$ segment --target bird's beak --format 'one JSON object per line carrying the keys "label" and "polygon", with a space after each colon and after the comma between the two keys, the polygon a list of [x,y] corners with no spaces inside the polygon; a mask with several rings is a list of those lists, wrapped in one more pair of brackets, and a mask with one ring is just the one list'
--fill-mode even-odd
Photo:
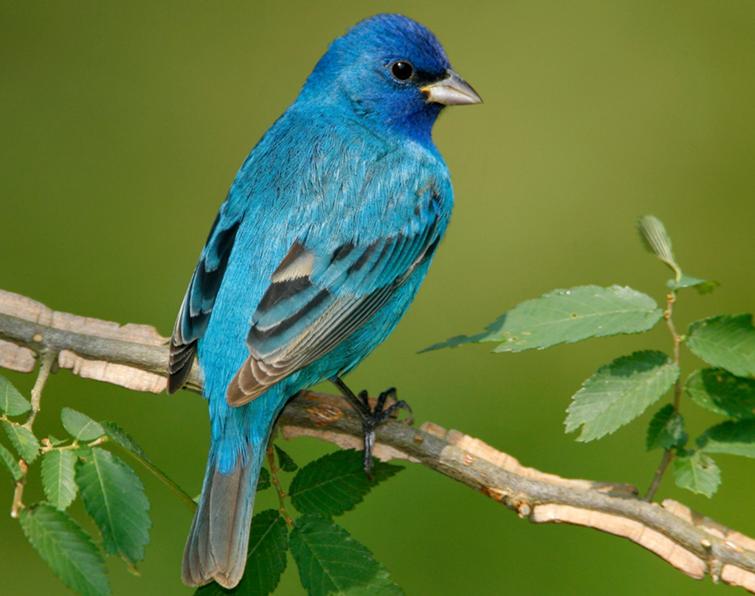
{"label": "bird's beak", "polygon": [[436,103],[444,105],[465,105],[482,103],[482,99],[471,86],[452,70],[448,69],[444,78],[435,82],[431,83],[420,88],[421,92],[425,94],[427,103]]}

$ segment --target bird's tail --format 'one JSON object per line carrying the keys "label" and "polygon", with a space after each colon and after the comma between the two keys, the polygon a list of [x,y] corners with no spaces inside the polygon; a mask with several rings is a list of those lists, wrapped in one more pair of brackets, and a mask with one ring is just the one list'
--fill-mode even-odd
{"label": "bird's tail", "polygon": [[182,574],[183,582],[191,586],[204,585],[213,580],[225,588],[235,587],[242,578],[245,567],[255,493],[265,448],[264,444],[250,447],[246,457],[238,456],[234,468],[225,473],[220,470],[217,447],[211,447],[201,495],[184,552]]}

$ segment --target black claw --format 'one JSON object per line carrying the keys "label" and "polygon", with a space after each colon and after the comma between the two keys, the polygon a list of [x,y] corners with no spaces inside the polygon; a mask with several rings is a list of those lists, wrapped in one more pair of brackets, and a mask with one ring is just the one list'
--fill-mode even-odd
{"label": "black claw", "polygon": [[384,411],[384,417],[387,418],[393,415],[397,411],[401,409],[408,411],[409,416],[405,419],[405,423],[409,425],[413,425],[413,412],[409,404],[402,400],[399,400],[392,404],[386,409]]}
{"label": "black claw", "polygon": [[384,411],[386,401],[389,395],[388,391],[380,393],[376,402],[376,405],[373,411],[375,413],[380,413]]}
{"label": "black claw", "polygon": [[396,389],[392,387],[379,394],[374,409],[370,405],[367,391],[361,391],[356,396],[339,377],[334,377],[332,381],[357,412],[362,420],[364,439],[364,471],[371,480],[373,463],[372,454],[376,438],[375,430],[382,423],[400,409],[406,410],[410,415],[405,421],[409,424],[413,424],[412,411],[411,407],[403,400],[395,401],[386,408],[385,404],[389,398],[396,399],[397,394]]}

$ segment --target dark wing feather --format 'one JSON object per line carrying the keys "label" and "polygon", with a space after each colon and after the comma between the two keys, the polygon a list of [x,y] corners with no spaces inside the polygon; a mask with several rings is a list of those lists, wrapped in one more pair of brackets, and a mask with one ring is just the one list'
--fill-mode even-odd
{"label": "dark wing feather", "polygon": [[198,341],[206,329],[212,309],[224,275],[240,223],[240,217],[226,216],[222,207],[215,220],[185,295],[175,323],[170,343],[168,393],[174,393],[182,387],[190,373],[194,360]]}
{"label": "dark wing feather", "polygon": [[272,385],[323,356],[367,322],[391,297],[419,265],[432,255],[439,240],[438,222],[434,219],[414,234],[400,234],[360,246],[349,242],[326,254],[296,242],[273,275],[253,317],[247,341],[251,353],[227,388],[227,402],[233,406],[240,406],[256,398]]}

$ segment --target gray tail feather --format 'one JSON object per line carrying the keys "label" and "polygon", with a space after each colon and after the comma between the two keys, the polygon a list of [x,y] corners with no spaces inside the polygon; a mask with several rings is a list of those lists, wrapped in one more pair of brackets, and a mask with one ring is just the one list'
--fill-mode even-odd
{"label": "gray tail feather", "polygon": [[234,469],[226,475],[217,470],[214,454],[211,450],[200,500],[184,551],[182,573],[183,582],[190,586],[199,586],[214,581],[226,588],[234,588],[242,578],[245,566],[255,492],[262,458],[250,452],[248,457],[239,459]]}

